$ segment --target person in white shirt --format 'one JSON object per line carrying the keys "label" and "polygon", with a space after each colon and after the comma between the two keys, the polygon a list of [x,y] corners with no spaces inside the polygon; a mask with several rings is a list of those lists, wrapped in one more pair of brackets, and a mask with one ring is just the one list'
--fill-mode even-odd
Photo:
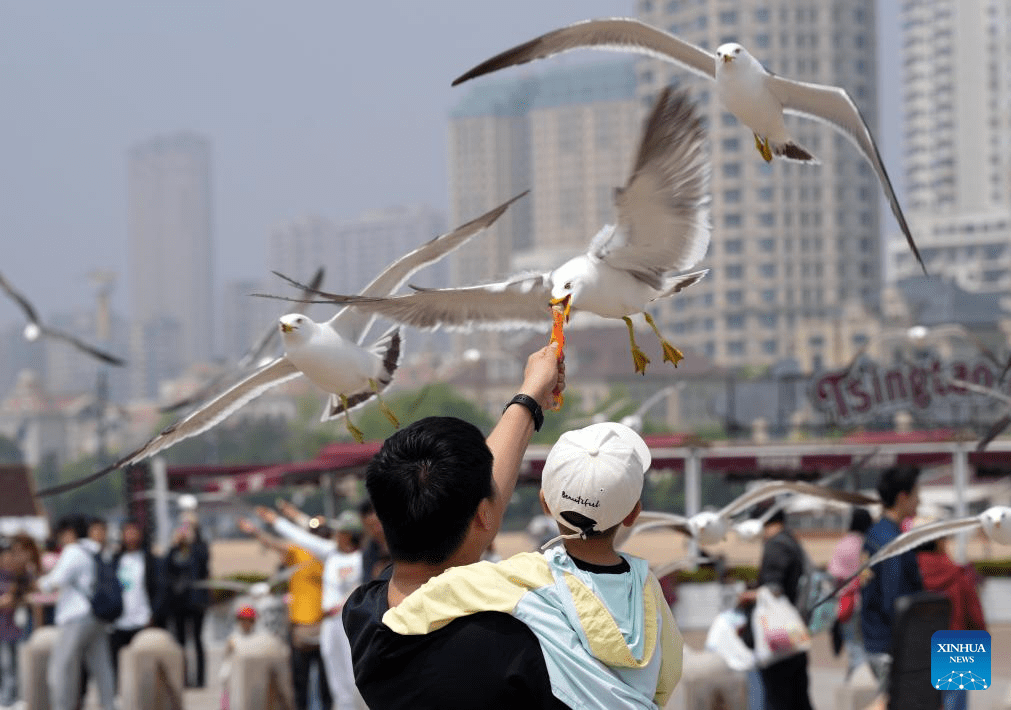
{"label": "person in white shirt", "polygon": [[82,661],[97,685],[103,710],[114,710],[115,689],[106,624],[92,614],[90,598],[95,581],[95,555],[101,553],[105,530],[104,525],[93,525],[89,527],[82,516],[68,516],[57,524],[57,538],[67,541],[55,566],[50,572],[37,580],[37,587],[44,592],[59,591],[54,618],[60,635],[51,652],[47,672],[50,706],[51,710],[74,710],[79,698]]}
{"label": "person in white shirt", "polygon": [[123,614],[114,622],[110,637],[111,654],[114,672],[118,684],[118,658],[120,650],[130,643],[135,635],[146,627],[153,625],[165,625],[163,620],[166,592],[163,573],[158,560],[150,551],[142,525],[133,519],[123,523],[121,531],[122,546],[113,561],[123,590]]}
{"label": "person in white shirt", "polygon": [[282,501],[277,504],[287,520],[268,508],[258,507],[255,512],[267,523],[273,526],[276,532],[324,562],[322,599],[323,619],[320,631],[320,650],[335,710],[354,710],[366,707],[354,682],[349,642],[341,622],[341,612],[346,599],[362,582],[362,554],[359,548],[362,531],[361,518],[353,511],[344,511],[333,524],[334,538],[329,540],[313,534],[293,522],[306,516],[291,504]]}

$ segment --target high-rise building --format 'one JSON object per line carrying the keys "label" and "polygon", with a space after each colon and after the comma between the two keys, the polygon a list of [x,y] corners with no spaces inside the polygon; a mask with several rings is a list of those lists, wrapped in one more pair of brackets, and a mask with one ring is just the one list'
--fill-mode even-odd
{"label": "high-rise building", "polygon": [[[214,352],[214,321],[211,168],[211,145],[205,138],[188,132],[155,138],[135,146],[129,151],[128,172],[130,293],[132,313],[131,344],[141,348],[131,352],[132,365],[137,369],[136,385],[153,382],[176,374],[157,369],[157,362],[176,362],[183,366],[210,359]],[[159,354],[156,358],[141,345],[155,341],[174,352]],[[136,396],[152,396],[155,392],[146,384],[142,390],[133,389]],[[154,337],[154,332],[166,333],[169,326],[176,336],[170,338]]]}
{"label": "high-rise building", "polygon": [[[910,221],[930,273],[954,279],[969,290],[1011,291],[1011,3],[1007,0],[907,0],[901,5],[904,124],[904,152]],[[888,244],[896,278],[914,275],[918,268],[898,244]]]}
{"label": "high-rise building", "polygon": [[[336,290],[333,270],[341,271],[340,261],[341,253],[336,225],[330,219],[313,214],[277,224],[271,229],[268,240],[267,266],[269,270],[277,271],[296,280],[306,282],[321,267],[325,268],[324,287],[330,290]],[[270,292],[274,292],[284,283],[270,275],[266,282],[275,286]]]}
{"label": "high-rise building", "polygon": [[[755,148],[752,133],[720,105],[712,83],[659,59],[643,59],[638,66],[639,93],[645,110],[660,89],[671,82],[687,87],[707,118],[712,162],[712,243],[701,265],[712,269],[710,276],[678,297],[659,305],[658,317],[674,345],[703,353],[722,365],[770,364],[787,357],[798,358],[806,370],[845,361],[852,353],[853,343],[837,343],[821,334],[808,334],[804,324],[836,320],[850,302],[867,302],[876,297],[881,285],[878,203],[882,192],[871,166],[839,132],[812,120],[786,117],[794,138],[820,159],[818,167],[777,159],[767,165]],[[771,71],[794,79],[845,87],[874,131],[877,110],[874,1],[870,0],[786,0],[772,5],[764,0],[637,0],[639,18],[711,51],[726,42],[740,42]]]}
{"label": "high-rise building", "polygon": [[[470,219],[528,188],[531,193],[513,206],[490,230],[476,237],[453,256],[452,283],[462,285],[497,279],[523,268],[546,268],[585,250],[592,236],[605,224],[614,219],[613,191],[627,180],[637,145],[640,115],[636,93],[635,60],[625,58],[585,64],[537,67],[537,72],[512,80],[484,79],[471,86],[451,112],[449,148],[451,220],[455,223]],[[495,332],[479,336],[472,334],[456,343],[457,352],[476,347],[490,354],[501,350],[504,336]],[[517,373],[505,366],[491,376],[514,377]]]}

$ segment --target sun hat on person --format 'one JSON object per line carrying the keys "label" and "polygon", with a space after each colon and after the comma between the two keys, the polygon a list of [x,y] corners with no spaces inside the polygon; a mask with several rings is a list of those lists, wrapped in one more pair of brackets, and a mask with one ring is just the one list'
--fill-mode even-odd
{"label": "sun hat on person", "polygon": [[621,523],[640,500],[645,473],[651,464],[651,456],[647,445],[635,431],[619,423],[603,422],[562,434],[547,456],[542,474],[541,486],[545,501],[554,519],[567,528],[580,530],[579,534],[562,537],[586,537],[593,532],[603,532]]}

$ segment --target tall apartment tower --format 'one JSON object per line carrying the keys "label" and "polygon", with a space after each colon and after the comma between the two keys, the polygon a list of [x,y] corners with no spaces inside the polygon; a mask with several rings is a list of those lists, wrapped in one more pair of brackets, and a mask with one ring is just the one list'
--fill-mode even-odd
{"label": "tall apartment tower", "polygon": [[[148,396],[155,394],[153,387],[159,380],[179,374],[171,371],[195,362],[210,360],[214,352],[213,318],[214,314],[211,173],[211,146],[207,139],[189,132],[155,138],[132,147],[128,157],[128,182],[130,291],[132,312],[131,360],[138,368],[133,390],[135,395]],[[151,349],[168,347],[172,352],[156,352]]]}
{"label": "tall apartment tower", "polygon": [[[585,250],[593,234],[614,217],[613,201],[614,189],[624,184],[632,167],[639,129],[640,114],[636,94],[635,60],[624,59],[573,65],[543,63],[521,77],[509,80],[484,79],[472,84],[451,113],[449,146],[451,221],[455,224],[476,216],[528,188],[531,193],[514,205],[492,228],[461,248],[451,263],[451,278],[456,285],[496,279],[520,269],[543,269]],[[509,336],[491,333],[480,336],[469,335],[459,347],[497,350]],[[512,375],[504,369],[497,374],[507,378]]]}
{"label": "tall apartment tower", "polygon": [[[849,356],[853,344],[836,342],[849,336],[826,334],[824,324],[840,318],[844,309],[876,298],[882,284],[878,206],[882,190],[871,167],[841,134],[812,120],[787,117],[787,123],[795,138],[821,160],[819,167],[776,160],[766,165],[755,148],[751,131],[720,106],[712,83],[660,60],[643,59],[638,66],[639,91],[644,111],[658,91],[669,83],[686,86],[708,120],[712,163],[712,243],[701,265],[712,269],[709,277],[661,307],[658,313],[674,345],[703,353],[723,365],[770,365],[784,358],[797,358],[805,369],[825,367]],[[780,0],[637,0],[639,19],[714,52],[721,43],[738,41],[772,71],[791,78],[847,88],[874,132],[877,114],[874,0]]]}
{"label": "tall apartment tower", "polygon": [[[904,125],[904,152],[910,220],[931,273],[956,279],[964,289],[1011,292],[1011,3],[1007,0],[906,0],[901,4]],[[915,266],[897,245],[889,245],[897,278],[915,274]]]}

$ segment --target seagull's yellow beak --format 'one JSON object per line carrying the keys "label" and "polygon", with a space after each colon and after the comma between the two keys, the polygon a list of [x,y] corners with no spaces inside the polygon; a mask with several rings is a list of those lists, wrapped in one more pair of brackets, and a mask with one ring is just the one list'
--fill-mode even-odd
{"label": "seagull's yellow beak", "polygon": [[563,306],[562,307],[565,322],[568,322],[571,308],[571,294],[568,294],[560,298],[550,300],[550,305],[553,307],[559,305]]}
{"label": "seagull's yellow beak", "polygon": [[730,54],[724,54],[722,58],[725,64],[730,63],[733,61],[734,57]]}
{"label": "seagull's yellow beak", "polygon": [[283,333],[290,333],[294,331],[295,327],[284,322],[280,322],[280,328]]}

